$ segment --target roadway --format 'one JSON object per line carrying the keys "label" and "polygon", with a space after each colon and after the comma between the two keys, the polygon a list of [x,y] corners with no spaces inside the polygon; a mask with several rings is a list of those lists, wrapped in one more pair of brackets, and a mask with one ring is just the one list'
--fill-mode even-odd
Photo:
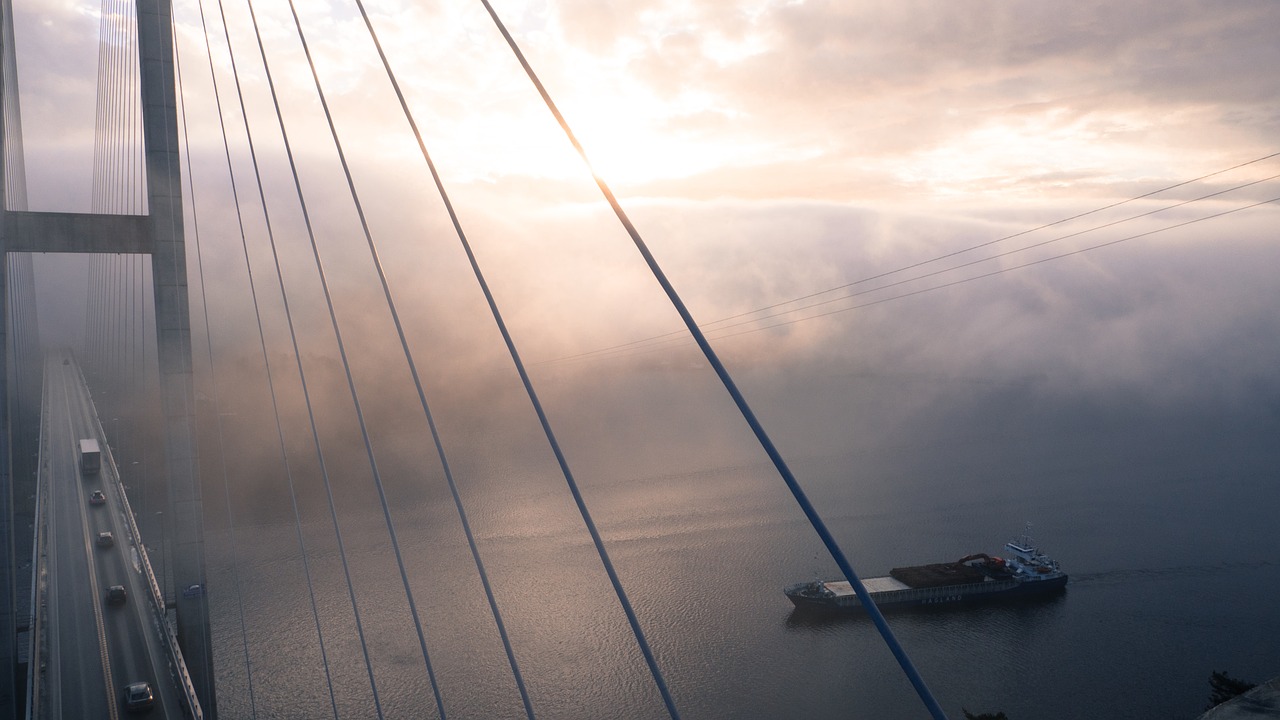
{"label": "roadway", "polygon": [[[122,491],[107,454],[96,412],[72,354],[55,352],[46,359],[40,483],[47,489],[45,513],[47,528],[45,553],[44,626],[48,658],[41,682],[39,718],[116,719],[126,714],[121,693],[126,684],[142,681],[150,683],[157,697],[150,717],[183,718],[148,586],[121,499]],[[79,464],[79,439],[96,437],[104,448],[101,472],[82,475]],[[124,585],[128,597],[122,604],[106,604],[107,587]],[[114,544],[108,548],[97,544],[98,534],[105,531],[113,534]],[[106,497],[103,504],[89,504],[93,491],[101,490]]]}

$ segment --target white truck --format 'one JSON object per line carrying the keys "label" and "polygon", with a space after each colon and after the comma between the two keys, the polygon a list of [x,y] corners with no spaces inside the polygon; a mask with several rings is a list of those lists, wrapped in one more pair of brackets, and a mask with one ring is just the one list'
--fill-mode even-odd
{"label": "white truck", "polygon": [[101,452],[97,439],[79,439],[79,446],[80,456],[79,460],[81,473],[85,475],[93,475],[98,473],[101,467]]}

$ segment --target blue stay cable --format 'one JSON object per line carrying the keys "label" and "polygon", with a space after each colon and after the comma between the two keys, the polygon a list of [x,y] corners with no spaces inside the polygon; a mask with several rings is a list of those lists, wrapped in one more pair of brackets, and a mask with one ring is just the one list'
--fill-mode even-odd
{"label": "blue stay cable", "polygon": [[[677,720],[680,716],[665,680],[631,603],[623,587],[554,433],[490,289],[432,160],[427,152],[420,133],[392,75],[401,104],[411,124],[431,174],[470,264],[541,426],[555,457],[592,541],[668,712],[672,718]],[[532,712],[526,701],[527,712]],[[385,54],[382,60],[386,66]]]}
{"label": "blue stay cable", "polygon": [[850,584],[889,648],[932,716],[937,720],[945,720],[946,716],[870,596],[839,545],[814,507],[714,350],[605,181],[595,172],[586,153],[507,29],[488,1],[481,1],[567,137],[586,165],[596,183],[647,264],[723,384],[825,546]]}

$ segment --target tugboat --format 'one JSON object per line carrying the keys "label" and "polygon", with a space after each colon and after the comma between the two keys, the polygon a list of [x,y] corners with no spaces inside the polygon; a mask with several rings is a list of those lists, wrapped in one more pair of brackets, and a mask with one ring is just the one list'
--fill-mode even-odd
{"label": "tugboat", "polygon": [[[972,554],[953,562],[893,568],[889,576],[863,579],[862,583],[875,603],[880,609],[981,601],[1018,596],[1040,595],[1063,591],[1068,581],[1068,575],[1060,570],[1058,563],[1039,551],[1027,532],[1005,544],[1007,557],[995,557],[982,553]],[[826,610],[845,609],[861,611],[864,607],[847,580],[817,580],[789,586],[783,590],[797,608]]]}

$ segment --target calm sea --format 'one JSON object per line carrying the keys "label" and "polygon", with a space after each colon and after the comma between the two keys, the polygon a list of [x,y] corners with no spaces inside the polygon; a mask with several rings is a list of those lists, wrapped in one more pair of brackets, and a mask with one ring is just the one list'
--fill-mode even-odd
{"label": "calm sea", "polygon": [[[1082,411],[1066,421],[1060,415],[966,424],[952,417],[910,427],[917,435],[898,444],[852,440],[843,451],[792,452],[793,467],[863,576],[881,575],[897,565],[947,560],[978,551],[995,553],[1030,521],[1033,537],[1072,577],[1066,594],[1046,601],[890,614],[893,629],[948,713],[1004,711],[1012,720],[1096,718],[1193,718],[1205,708],[1211,670],[1258,682],[1280,673],[1280,521],[1280,424],[1275,417],[1189,416],[1178,422],[1146,422],[1142,411],[1115,418]],[[916,718],[927,714],[871,624],[861,617],[815,618],[795,613],[780,589],[791,582],[832,575],[834,567],[770,467],[748,451],[746,463],[684,463],[684,470],[655,475],[620,466],[584,479],[585,493],[684,718]],[[511,640],[538,716],[574,720],[666,717],[663,708],[580,520],[553,472],[525,478],[520,465],[495,462],[481,481],[460,479]],[[317,633],[295,526],[285,518],[237,525],[233,573],[231,535],[224,526],[209,529],[220,704],[223,717],[316,718],[329,716],[329,681],[342,717],[374,717],[374,700],[331,524],[312,504],[303,528],[320,623]],[[519,697],[451,502],[438,497],[395,505],[394,516],[446,712],[457,718],[523,718]],[[382,708],[387,718],[435,717],[432,692],[382,517],[371,505],[340,512],[348,562]],[[329,668],[327,680],[318,639],[322,635]]]}

